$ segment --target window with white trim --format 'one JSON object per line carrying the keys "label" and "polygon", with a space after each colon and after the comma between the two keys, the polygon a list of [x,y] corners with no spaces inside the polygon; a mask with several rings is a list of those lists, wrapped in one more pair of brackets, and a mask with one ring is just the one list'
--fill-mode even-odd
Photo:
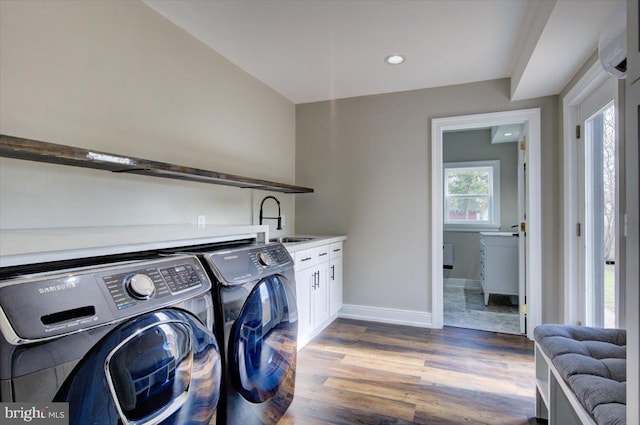
{"label": "window with white trim", "polygon": [[444,174],[443,178],[444,188],[444,231],[472,231],[499,230],[500,226],[500,160],[493,161],[474,161],[450,163],[444,163]]}

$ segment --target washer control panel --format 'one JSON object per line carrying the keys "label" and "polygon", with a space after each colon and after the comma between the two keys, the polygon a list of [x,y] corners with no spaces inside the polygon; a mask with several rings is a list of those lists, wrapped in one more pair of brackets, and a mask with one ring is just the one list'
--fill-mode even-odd
{"label": "washer control panel", "polygon": [[140,300],[145,300],[152,297],[157,298],[161,298],[170,294],[169,289],[156,267],[148,267],[143,269],[139,269],[134,271],[103,276],[102,279],[118,310],[121,310],[133,306]]}
{"label": "washer control panel", "polygon": [[198,271],[190,264],[181,265],[160,269],[160,273],[165,280],[172,293],[179,293],[197,286],[201,285],[204,272],[199,275]]}
{"label": "washer control panel", "polygon": [[198,296],[210,296],[211,283],[198,259],[191,254],[157,259],[116,263],[41,273],[0,282],[0,330],[8,341],[19,345],[23,341],[34,341],[94,327],[176,304]]}
{"label": "washer control panel", "polygon": [[[181,261],[165,260],[157,266],[136,269],[128,272],[101,276],[118,310],[125,309],[144,301],[155,299],[161,299],[168,296],[174,296],[204,285],[208,280],[204,271],[196,259],[187,257]],[[169,262],[170,266],[165,267]]]}
{"label": "washer control panel", "polygon": [[144,274],[135,274],[128,279],[127,285],[127,289],[130,295],[136,298],[143,299],[147,299],[151,297],[155,292],[155,284],[149,277]]}
{"label": "washer control panel", "polygon": [[261,266],[267,267],[271,265],[271,258],[270,258],[268,253],[267,252],[259,251],[256,255],[257,263]]}

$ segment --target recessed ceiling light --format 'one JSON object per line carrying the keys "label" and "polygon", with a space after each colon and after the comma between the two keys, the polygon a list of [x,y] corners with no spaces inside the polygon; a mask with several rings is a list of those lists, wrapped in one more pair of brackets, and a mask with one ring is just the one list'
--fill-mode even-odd
{"label": "recessed ceiling light", "polygon": [[503,134],[505,135],[503,136],[508,137],[513,135],[513,133],[509,132],[508,132]]}
{"label": "recessed ceiling light", "polygon": [[403,56],[399,55],[389,55],[384,59],[386,63],[393,65],[397,65],[403,63],[405,59]]}

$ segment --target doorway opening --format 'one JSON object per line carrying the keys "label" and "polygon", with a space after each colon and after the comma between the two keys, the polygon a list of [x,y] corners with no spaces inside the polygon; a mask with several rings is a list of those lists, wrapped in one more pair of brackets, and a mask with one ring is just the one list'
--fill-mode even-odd
{"label": "doorway opening", "polygon": [[[518,267],[518,285],[519,303],[518,314],[521,325],[521,332],[533,339],[533,328],[541,323],[541,256],[541,211],[540,130],[540,108],[434,119],[432,119],[432,176],[432,221],[431,225],[432,255],[432,286],[433,325],[440,328],[444,323],[444,287],[443,283],[444,249],[443,233],[445,229],[445,178],[444,174],[445,164],[443,155],[445,135],[451,132],[509,125],[522,125],[522,136],[517,145],[526,148],[519,151],[520,159],[526,166],[526,172],[519,170],[519,180],[523,195],[518,203],[518,223],[508,223],[516,226],[512,233],[518,232],[518,258],[522,257]],[[484,217],[484,230],[495,230],[496,223],[489,223],[487,214],[466,215],[475,218]],[[502,230],[502,225],[497,228]]]}
{"label": "doorway opening", "polygon": [[518,154],[524,134],[523,123],[466,130],[445,131],[443,141],[444,182],[443,195],[444,212],[443,217],[443,261],[444,325],[514,334],[525,333],[520,320],[519,305],[524,304],[524,294],[520,295],[519,268],[520,217],[525,215],[518,209],[522,204],[519,199],[525,193],[519,193],[520,168],[524,166],[523,156]]}

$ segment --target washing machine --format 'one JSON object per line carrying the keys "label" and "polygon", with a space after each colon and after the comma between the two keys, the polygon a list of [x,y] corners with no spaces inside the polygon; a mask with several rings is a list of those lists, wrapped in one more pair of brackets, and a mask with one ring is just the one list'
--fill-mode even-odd
{"label": "washing machine", "polygon": [[222,366],[219,346],[213,332],[214,322],[211,282],[199,260],[193,256],[172,257],[87,265],[80,261],[73,268],[61,270],[50,264],[47,271],[24,275],[18,272],[0,282],[0,401],[41,403],[66,402],[69,407],[69,423],[73,425],[160,424],[215,424],[217,403],[220,395]]}
{"label": "washing machine", "polygon": [[293,259],[282,244],[250,244],[243,246],[217,247],[205,247],[196,251],[206,266],[213,283],[213,298],[216,309],[216,334],[223,347],[223,389],[218,411],[218,425],[253,425],[276,424],[286,411],[294,397],[297,350],[297,336],[298,320]]}

